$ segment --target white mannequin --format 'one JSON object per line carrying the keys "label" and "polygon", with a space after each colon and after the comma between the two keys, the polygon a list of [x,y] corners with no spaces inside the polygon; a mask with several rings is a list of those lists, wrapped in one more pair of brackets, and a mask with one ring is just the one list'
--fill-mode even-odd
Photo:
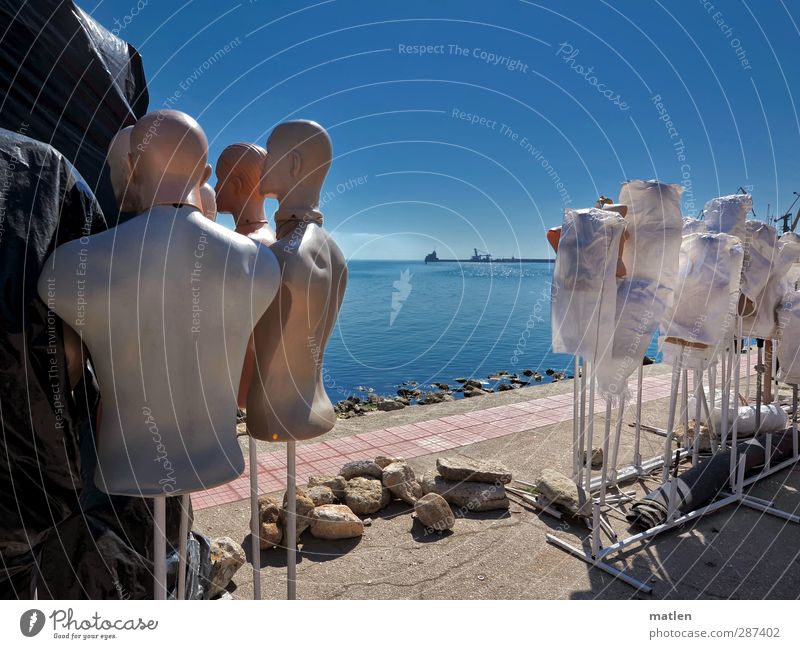
{"label": "white mannequin", "polygon": [[130,167],[128,163],[130,152],[130,139],[134,126],[129,126],[120,130],[112,139],[108,149],[107,160],[112,186],[120,211],[137,213],[143,210],[144,208],[137,196],[135,187],[130,183]]}
{"label": "white mannequin", "polygon": [[[107,493],[150,496],[174,495],[212,487],[237,477],[245,466],[235,435],[236,391],[246,348],[253,327],[273,299],[279,284],[279,269],[274,253],[206,219],[201,212],[200,187],[208,178],[207,141],[199,125],[186,114],[164,109],[142,117],[131,132],[131,180],[147,211],[112,230],[58,247],[48,264],[56,278],[55,311],[82,336],[91,353],[103,396],[103,410],[98,433],[98,469],[94,480]],[[41,276],[39,294],[45,294],[47,277]],[[236,313],[236,323],[224,316]]]}
{"label": "white mannequin", "polygon": [[344,257],[337,245],[322,227],[322,216],[318,211],[320,191],[332,159],[332,149],[329,135],[320,125],[309,121],[292,121],[278,125],[269,137],[261,186],[262,194],[279,200],[279,209],[275,216],[277,240],[271,247],[278,259],[283,275],[278,297],[255,328],[256,369],[247,398],[248,427],[252,436],[269,441],[305,440],[328,432],[335,425],[335,415],[322,378],[322,355],[342,302],[347,279],[347,269]]}
{"label": "white mannequin", "polygon": [[216,221],[217,213],[217,206],[215,190],[209,183],[204,183],[200,188],[201,195],[202,211],[205,217],[212,221]]}

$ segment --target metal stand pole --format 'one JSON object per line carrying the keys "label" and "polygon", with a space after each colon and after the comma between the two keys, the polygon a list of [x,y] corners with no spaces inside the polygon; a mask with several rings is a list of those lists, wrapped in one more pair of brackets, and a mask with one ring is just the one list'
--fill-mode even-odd
{"label": "metal stand pole", "polygon": [[296,600],[296,550],[297,543],[296,532],[297,528],[296,513],[296,444],[295,440],[288,440],[287,445],[287,505],[286,528],[285,532],[287,548],[287,599]]}
{"label": "metal stand pole", "polygon": [[640,363],[637,374],[637,393],[636,402],[635,425],[634,452],[633,462],[638,472],[642,470],[642,461],[640,445],[641,431],[641,417],[642,403],[643,381],[643,367]]}
{"label": "metal stand pole", "polygon": [[[695,371],[694,374],[695,421],[693,434],[692,453],[692,467],[697,464],[699,454],[701,435],[701,409],[703,392],[702,389],[702,383],[703,371]],[[708,427],[710,431],[710,421]]]}
{"label": "metal stand pole", "polygon": [[167,600],[167,574],[166,551],[165,510],[165,496],[154,497],[153,509],[154,515],[153,548],[154,574],[154,600]]}
{"label": "metal stand pole", "polygon": [[261,592],[260,539],[260,515],[258,499],[259,495],[257,455],[257,447],[256,440],[251,437],[248,442],[250,481],[251,533],[251,552],[253,587],[253,600],[260,600],[262,596]]}
{"label": "metal stand pole", "polygon": [[611,424],[612,404],[612,399],[607,396],[606,403],[606,407],[602,448],[603,457],[602,457],[601,480],[601,485],[599,503],[601,505],[605,505],[609,460],[609,445]]}
{"label": "metal stand pole", "polygon": [[623,418],[624,416],[625,400],[621,398],[618,414],[618,419],[616,425],[614,443],[610,463],[612,484],[617,488],[618,478],[618,472],[617,467],[621,437]]}
{"label": "metal stand pole", "polygon": [[189,529],[189,518],[190,494],[184,494],[181,498],[181,515],[180,526],[179,549],[178,586],[178,590],[176,599],[181,600],[186,599],[186,577],[187,549]]}
{"label": "metal stand pole", "polygon": [[751,369],[752,362],[751,359],[751,350],[750,339],[747,340],[746,357],[747,361],[745,393],[745,398],[749,404],[750,396]]}
{"label": "metal stand pole", "polygon": [[666,483],[669,477],[669,473],[672,455],[672,443],[674,435],[674,428],[678,391],[680,387],[681,369],[684,353],[684,347],[682,347],[675,365],[673,366],[669,404],[667,430],[664,451],[664,462],[662,470],[662,483]]}
{"label": "metal stand pole", "polygon": [[593,368],[591,368],[589,378],[589,414],[586,437],[585,462],[585,491],[588,498],[591,491],[591,486],[592,468],[591,463],[592,459],[593,439],[595,399],[595,383],[593,373]]}
{"label": "metal stand pole", "polygon": [[584,359],[581,374],[580,400],[579,421],[579,439],[578,460],[578,469],[575,482],[579,486],[583,481],[584,477],[585,451],[587,429],[586,428],[586,410],[587,388],[587,379],[591,370],[591,364]]}
{"label": "metal stand pole", "polygon": [[582,432],[580,419],[578,415],[580,407],[580,361],[577,354],[574,359],[573,398],[573,479],[578,480],[578,475],[582,461],[580,454],[580,448]]}

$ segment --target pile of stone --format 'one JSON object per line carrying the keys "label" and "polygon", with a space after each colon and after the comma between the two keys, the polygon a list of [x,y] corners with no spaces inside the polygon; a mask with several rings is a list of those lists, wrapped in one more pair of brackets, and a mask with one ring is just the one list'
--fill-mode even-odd
{"label": "pile of stone", "polygon": [[424,475],[421,482],[422,491],[426,494],[437,494],[462,513],[474,511],[507,510],[510,504],[504,486],[512,481],[512,474],[508,469],[498,463],[487,461],[479,461],[461,457],[437,459],[436,471]]}

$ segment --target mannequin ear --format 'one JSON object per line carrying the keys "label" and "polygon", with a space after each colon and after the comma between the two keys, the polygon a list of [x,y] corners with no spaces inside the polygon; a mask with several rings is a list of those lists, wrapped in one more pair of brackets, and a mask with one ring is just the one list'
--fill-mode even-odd
{"label": "mannequin ear", "polygon": [[128,168],[129,184],[135,184],[136,174],[137,176],[136,159],[133,153],[129,152],[127,155],[127,164]]}
{"label": "mannequin ear", "polygon": [[234,177],[230,179],[230,183],[235,194],[239,194],[241,192],[243,184],[239,177]]}
{"label": "mannequin ear", "polygon": [[295,149],[289,154],[290,158],[290,173],[292,178],[299,177],[302,164],[302,159],[299,153]]}
{"label": "mannequin ear", "polygon": [[204,172],[201,180],[199,184],[203,185],[207,182],[210,177],[212,172],[212,168],[210,164],[206,164]]}

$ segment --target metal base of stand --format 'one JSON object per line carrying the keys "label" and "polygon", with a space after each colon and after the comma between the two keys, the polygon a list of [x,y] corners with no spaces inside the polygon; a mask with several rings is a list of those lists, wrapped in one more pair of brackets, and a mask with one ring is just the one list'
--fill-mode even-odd
{"label": "metal base of stand", "polygon": [[297,527],[296,520],[296,443],[293,439],[287,442],[287,506],[286,529],[287,563],[287,600],[296,600],[296,571],[297,547],[296,531]]}
{"label": "metal base of stand", "polygon": [[256,440],[251,437],[248,443],[250,479],[251,530],[251,554],[253,585],[253,600],[260,600],[262,596],[261,592],[260,539],[260,514],[258,500],[258,478],[257,449]]}

